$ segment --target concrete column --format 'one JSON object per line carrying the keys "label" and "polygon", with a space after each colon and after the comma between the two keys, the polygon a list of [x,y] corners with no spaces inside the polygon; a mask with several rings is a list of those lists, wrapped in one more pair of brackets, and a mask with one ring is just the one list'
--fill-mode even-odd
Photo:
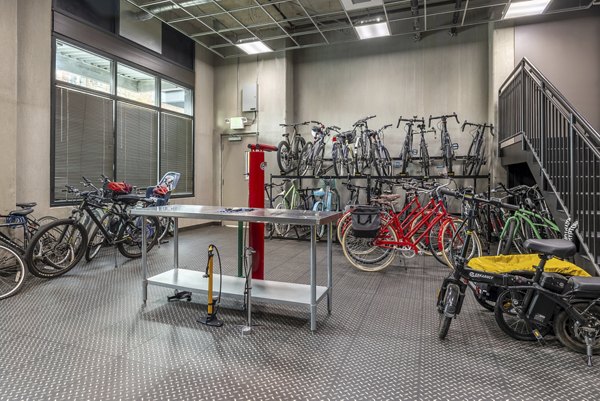
{"label": "concrete column", "polygon": [[50,72],[52,56],[51,31],[51,0],[18,0],[18,58],[17,91],[18,107],[17,111],[18,133],[16,137],[16,201],[37,202],[36,215],[40,216],[49,214],[58,215],[69,213],[66,207],[50,211],[50,157],[51,135],[51,76]]}
{"label": "concrete column", "polygon": [[17,29],[18,23],[17,0],[0,0],[0,49],[2,49],[2,62],[0,62],[0,119],[2,126],[0,137],[0,148],[2,152],[0,159],[0,205],[1,213],[13,208],[16,200],[16,180],[15,176],[17,155],[16,148],[16,141],[18,129],[17,120],[17,57],[18,53],[17,42]]}

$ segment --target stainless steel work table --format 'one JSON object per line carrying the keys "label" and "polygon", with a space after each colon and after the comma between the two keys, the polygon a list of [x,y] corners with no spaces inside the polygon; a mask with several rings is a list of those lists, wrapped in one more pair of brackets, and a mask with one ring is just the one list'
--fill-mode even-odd
{"label": "stainless steel work table", "polygon": [[[148,284],[194,292],[206,293],[209,281],[202,275],[205,272],[179,268],[178,251],[178,219],[182,218],[218,221],[253,222],[310,226],[310,285],[263,280],[252,280],[250,300],[258,300],[266,302],[308,305],[310,309],[311,330],[316,330],[316,320],[317,304],[327,295],[328,314],[332,309],[332,233],[333,223],[341,217],[341,212],[326,212],[272,209],[256,209],[250,210],[242,209],[234,212],[225,211],[224,207],[214,206],[180,205],[169,205],[147,208],[133,209],[130,213],[143,217],[142,265],[143,279],[143,302],[146,303]],[[148,277],[146,230],[146,216],[171,217],[175,219],[174,232],[174,268],[154,276]],[[327,225],[327,286],[318,286],[316,275],[316,245],[317,241],[316,230],[318,225]],[[222,296],[244,297],[246,278],[223,275]],[[214,281],[219,280],[219,275],[214,275]],[[265,256],[265,263],[269,262]]]}

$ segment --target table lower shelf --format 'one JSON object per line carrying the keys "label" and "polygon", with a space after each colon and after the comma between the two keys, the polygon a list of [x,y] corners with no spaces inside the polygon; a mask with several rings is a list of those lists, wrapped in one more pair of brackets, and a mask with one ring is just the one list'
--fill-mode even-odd
{"label": "table lower shelf", "polygon": [[[272,303],[311,305],[311,289],[310,285],[255,279],[252,283],[252,301],[261,301]],[[208,289],[208,278],[204,277],[204,272],[196,271],[183,268],[177,268],[148,278],[148,284],[199,293],[206,293]],[[222,296],[243,297],[246,279],[238,277],[222,275]],[[317,304],[327,293],[327,287],[316,286],[316,300]],[[216,295],[219,291],[220,275],[213,274],[213,290]]]}

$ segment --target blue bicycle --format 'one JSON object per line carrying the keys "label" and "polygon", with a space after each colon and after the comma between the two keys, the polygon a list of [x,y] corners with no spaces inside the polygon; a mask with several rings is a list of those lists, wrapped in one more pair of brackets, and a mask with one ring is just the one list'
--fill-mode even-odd
{"label": "blue bicycle", "polygon": [[[315,211],[340,211],[340,197],[336,187],[335,179],[323,179],[321,188],[314,190],[312,194],[314,200],[312,210]],[[317,230],[317,237],[320,239],[326,234],[326,225],[320,225]]]}

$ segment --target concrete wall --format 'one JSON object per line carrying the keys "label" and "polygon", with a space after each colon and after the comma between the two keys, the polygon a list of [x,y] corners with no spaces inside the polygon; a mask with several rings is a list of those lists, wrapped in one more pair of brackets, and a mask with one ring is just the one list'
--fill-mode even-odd
{"label": "concrete wall", "polygon": [[[398,157],[405,136],[403,126],[396,130],[396,123],[399,117],[424,116],[457,113],[461,121],[487,122],[488,82],[488,32],[485,26],[464,30],[456,37],[451,37],[444,32],[424,36],[423,40],[415,43],[409,36],[392,37],[327,47],[301,50],[295,56],[294,84],[295,114],[298,120],[312,119],[350,129],[353,122],[367,115],[378,115],[369,124],[372,129],[391,123],[395,125],[386,131],[385,142],[393,157]],[[456,122],[450,122],[448,126],[452,140],[460,145],[457,155],[466,154],[472,136],[461,132]],[[439,136],[429,138],[430,156],[441,156]]]}
{"label": "concrete wall", "polygon": [[17,0],[0,0],[0,47],[3,53],[3,60],[0,64],[0,121],[2,121],[2,131],[0,135],[0,148],[3,154],[0,160],[0,189],[0,211],[5,212],[13,207],[16,197],[16,147],[18,127],[17,116],[17,76],[18,66],[17,62],[18,48],[18,35]]}
{"label": "concrete wall", "polygon": [[568,18],[515,27],[514,42],[514,58],[516,64],[525,56],[552,82],[595,129],[600,132],[600,8],[595,8]]}

